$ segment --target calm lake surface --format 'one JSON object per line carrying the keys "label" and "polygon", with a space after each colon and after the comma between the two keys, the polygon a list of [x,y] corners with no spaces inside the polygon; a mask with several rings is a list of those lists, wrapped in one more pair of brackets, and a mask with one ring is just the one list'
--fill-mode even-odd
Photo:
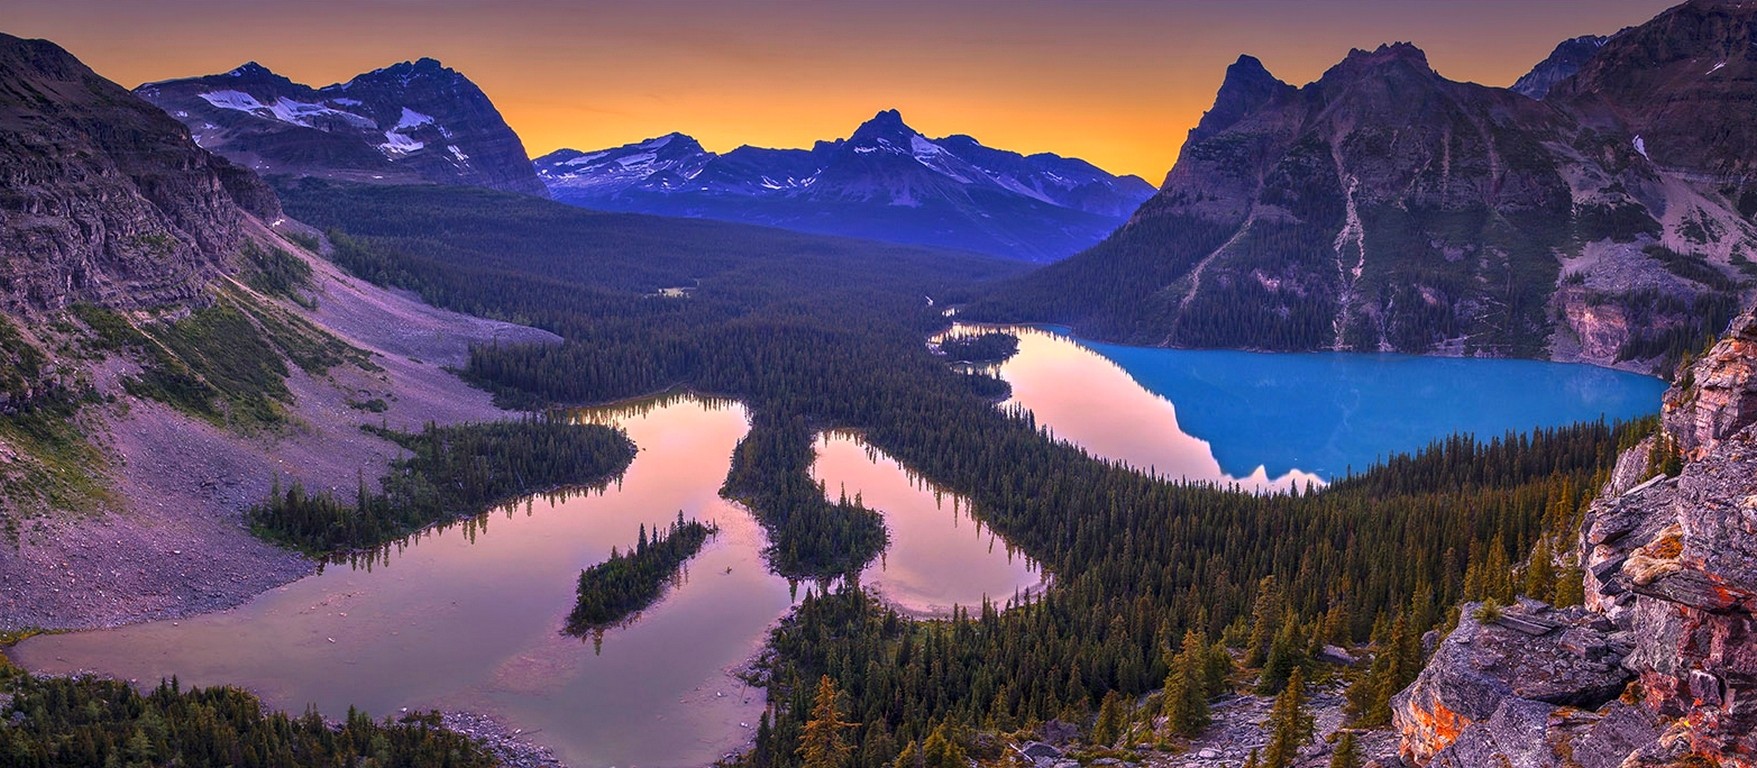
{"label": "calm lake surface", "polygon": [[994,370],[1014,387],[1010,403],[1032,411],[1039,425],[1097,455],[1165,475],[1266,490],[1326,481],[1365,469],[1391,454],[1416,450],[1441,437],[1465,431],[1483,437],[1596,419],[1618,420],[1656,413],[1666,385],[1657,378],[1591,366],[1524,360],[1441,358],[1386,354],[1322,353],[1281,354],[1132,347],[1079,340],[1058,329],[1009,327],[1021,340],[1018,354]]}
{"label": "calm lake surface", "polygon": [[854,434],[835,432],[821,434],[812,476],[823,484],[827,499],[856,498],[868,508],[882,511],[891,542],[887,550],[861,573],[861,583],[912,615],[949,615],[954,604],[975,609],[985,597],[1003,607],[1011,598],[1041,591],[1043,575],[1038,564],[1019,553],[974,517],[967,499],[939,490]]}
{"label": "calm lake surface", "polygon": [[[186,685],[238,684],[297,714],[310,704],[337,718],[353,704],[378,717],[406,708],[472,711],[494,715],[575,766],[702,766],[747,744],[763,705],[763,691],[746,687],[732,674],[756,654],[770,629],[807,590],[769,573],[760,555],[767,537],[747,511],[718,497],[733,449],[749,427],[742,405],[685,396],[579,412],[581,420],[622,425],[641,450],[621,480],[602,491],[531,499],[416,538],[370,570],[337,566],[270,592],[233,611],[117,629],[33,638],[13,649],[16,660],[37,672],[58,673],[87,670],[148,683],[175,674]],[[970,519],[966,503],[914,480],[900,465],[849,437],[831,435],[820,444],[824,457],[815,468],[828,493],[860,494],[867,506],[885,512],[892,548],[863,578],[910,612],[933,612],[953,603],[977,605],[985,594],[1003,600],[1038,583],[1038,569]],[[580,570],[635,542],[640,525],[665,525],[681,510],[686,517],[716,521],[721,530],[687,566],[677,585],[629,625],[604,632],[601,644],[560,634]]]}

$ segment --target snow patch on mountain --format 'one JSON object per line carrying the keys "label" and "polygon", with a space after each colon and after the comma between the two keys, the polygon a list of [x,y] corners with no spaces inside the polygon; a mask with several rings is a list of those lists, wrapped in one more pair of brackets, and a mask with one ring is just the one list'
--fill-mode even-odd
{"label": "snow patch on mountain", "polygon": [[279,97],[271,104],[265,105],[248,93],[235,90],[222,90],[200,94],[201,99],[218,108],[244,112],[304,127],[312,127],[317,118],[334,117],[355,125],[372,126],[371,120],[361,115],[334,109],[323,104],[297,101],[286,97]]}
{"label": "snow patch on mountain", "polygon": [[379,145],[379,149],[387,155],[393,157],[405,155],[421,150],[425,147],[425,143],[414,139],[393,129],[384,133],[386,141]]}
{"label": "snow patch on mountain", "polygon": [[403,106],[399,121],[396,126],[397,131],[406,130],[436,122],[432,116],[408,108]]}

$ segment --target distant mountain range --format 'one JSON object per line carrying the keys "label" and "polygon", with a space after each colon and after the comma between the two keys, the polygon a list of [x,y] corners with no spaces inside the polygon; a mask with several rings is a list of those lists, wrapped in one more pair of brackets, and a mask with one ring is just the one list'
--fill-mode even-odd
{"label": "distant mountain range", "polygon": [[1757,98],[1757,61],[1748,56],[1757,32],[1757,5],[1726,0],[1693,0],[1612,37],[1569,40],[1512,90],[1447,80],[1409,43],[1357,51],[1302,88],[1280,82],[1248,55],[1230,67],[1212,108],[1190,133],[1162,189],[1100,246],[1014,281],[966,310],[970,317],[1064,323],[1094,337],[1157,345],[1295,350],[1322,349],[1548,357],[1661,371],[1717,334],[1752,294],[1757,240],[1757,123],[1748,119]]}
{"label": "distant mountain range", "polygon": [[678,133],[599,151],[558,150],[535,160],[537,174],[555,199],[589,208],[756,223],[802,231],[953,248],[1034,261],[1055,260],[1095,244],[1122,223],[1155,190],[1138,176],[1114,176],[1084,161],[1051,154],[1026,155],[987,147],[965,134],[932,140],[907,125],[897,111],[888,109],[861,125],[846,139],[817,142],[812,149],[768,149],[744,146],[722,154],[709,152],[690,136]]}
{"label": "distant mountain range", "polygon": [[485,187],[536,195],[547,194],[531,168],[522,143],[482,91],[465,76],[428,57],[360,74],[347,82],[316,88],[294,82],[252,62],[222,74],[144,84],[134,92],[184,123],[200,146],[266,176],[311,176],[350,181],[389,183],[434,183]]}

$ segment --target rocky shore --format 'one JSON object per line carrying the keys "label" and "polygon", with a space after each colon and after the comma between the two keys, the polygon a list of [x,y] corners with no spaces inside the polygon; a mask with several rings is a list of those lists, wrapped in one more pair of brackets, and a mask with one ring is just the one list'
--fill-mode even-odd
{"label": "rocky shore", "polygon": [[463,712],[444,712],[442,716],[442,723],[446,728],[471,738],[483,745],[505,768],[560,768],[565,765],[548,749],[537,745],[528,740],[522,730],[510,728],[500,721],[487,715]]}

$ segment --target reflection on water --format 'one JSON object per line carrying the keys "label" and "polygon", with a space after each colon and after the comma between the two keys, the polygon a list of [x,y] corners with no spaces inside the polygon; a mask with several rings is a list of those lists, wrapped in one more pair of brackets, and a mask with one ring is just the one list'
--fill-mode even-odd
{"label": "reflection on water", "polygon": [[1012,396],[1003,406],[1016,405],[1032,412],[1038,424],[1056,437],[1080,446],[1100,457],[1117,460],[1166,477],[1212,482],[1255,490],[1285,491],[1295,486],[1323,485],[1323,477],[1290,467],[1272,477],[1262,464],[1242,472],[1229,472],[1220,465],[1209,442],[1187,433],[1180,425],[1180,406],[1142,387],[1122,367],[1066,337],[1043,329],[1007,328],[1021,339],[1017,354],[993,370],[1012,386]]}
{"label": "reflection on water", "polygon": [[[1421,357],[1408,355],[1333,353],[1268,354],[1219,350],[1180,350],[1123,346],[1077,340],[1055,330],[1009,326],[1020,339],[1019,354],[992,370],[1012,385],[1014,395],[1006,404],[1031,411],[1040,427],[1097,455],[1170,477],[1265,489],[1330,480],[1364,469],[1392,454],[1419,450],[1432,441],[1455,433],[1473,433],[1483,438],[1597,419],[1628,419],[1656,413],[1665,384],[1656,378],[1590,366],[1526,360]],[[977,326],[961,326],[954,331],[977,331]]]}
{"label": "reflection on water", "polygon": [[[44,673],[86,669],[149,682],[175,673],[186,685],[239,684],[296,713],[312,702],[329,716],[342,716],[351,703],[379,716],[406,707],[466,710],[496,714],[576,766],[678,766],[706,764],[746,742],[762,706],[762,691],[746,688],[729,673],[755,655],[769,627],[793,602],[787,582],[768,573],[759,555],[766,538],[746,511],[718,497],[734,446],[748,428],[743,407],[683,397],[582,412],[581,420],[622,424],[641,450],[623,478],[600,493],[534,499],[422,537],[387,554],[388,568],[354,569],[339,566],[270,592],[235,610],[186,620],[32,639],[15,649],[19,662]],[[719,523],[721,531],[688,566],[688,576],[631,625],[606,632],[600,655],[587,643],[561,634],[579,570],[634,542],[640,525],[667,524],[681,509],[686,516]]]}
{"label": "reflection on water", "polygon": [[843,432],[829,432],[820,436],[811,473],[831,500],[847,499],[882,513],[890,540],[887,550],[863,571],[859,581],[904,611],[920,615],[949,615],[953,606],[979,607],[985,597],[999,606],[1041,590],[1042,569],[975,518],[963,497],[939,490],[857,436]]}

